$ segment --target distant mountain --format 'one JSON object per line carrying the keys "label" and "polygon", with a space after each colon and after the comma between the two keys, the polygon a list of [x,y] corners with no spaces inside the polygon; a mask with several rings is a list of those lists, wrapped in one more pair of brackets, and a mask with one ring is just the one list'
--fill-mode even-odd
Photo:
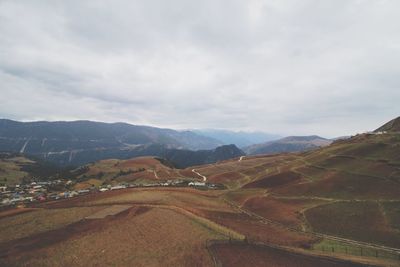
{"label": "distant mountain", "polygon": [[207,150],[191,151],[187,150],[167,149],[163,157],[169,161],[175,164],[176,167],[181,168],[185,168],[191,166],[207,164],[238,157],[245,155],[245,153],[234,145],[232,144],[230,145],[225,145],[212,150]]}
{"label": "distant mountain", "polygon": [[216,139],[220,141],[224,144],[234,144],[241,148],[255,144],[261,143],[281,138],[281,136],[262,132],[251,132],[237,131],[239,132],[226,130],[210,129],[202,129],[200,130],[191,130],[194,132],[201,135]]}
{"label": "distant mountain", "polygon": [[260,144],[253,145],[243,149],[248,155],[271,154],[286,152],[295,152],[311,150],[320,147],[326,146],[332,143],[332,140],[327,139],[314,135],[310,136],[292,136],[286,137],[281,139]]}
{"label": "distant mountain", "polygon": [[20,122],[4,119],[0,119],[0,151],[23,153],[64,165],[75,164],[80,165],[90,161],[113,157],[120,158],[125,158],[130,155],[150,153],[152,144],[162,145],[165,148],[196,150],[213,149],[223,144],[221,142],[212,138],[203,136],[190,131],[178,131],[153,127],[132,125],[124,123],[106,123],[89,121],[55,122],[48,122],[44,121],[34,122]]}
{"label": "distant mountain", "polygon": [[400,117],[398,117],[388,122],[374,131],[375,132],[400,132]]}

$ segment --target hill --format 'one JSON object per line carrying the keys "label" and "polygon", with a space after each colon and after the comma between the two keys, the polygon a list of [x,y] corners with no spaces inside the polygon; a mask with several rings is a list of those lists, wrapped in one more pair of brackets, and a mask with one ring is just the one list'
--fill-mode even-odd
{"label": "hill", "polygon": [[280,153],[285,152],[295,152],[311,150],[320,147],[326,146],[332,143],[332,141],[315,135],[310,136],[292,136],[286,137],[281,139],[260,144],[257,144],[244,148],[244,151],[249,155],[272,154]]}
{"label": "hill", "polygon": [[56,179],[60,177],[67,178],[71,176],[69,169],[63,168],[56,166],[44,161],[32,158],[27,157],[21,154],[7,153],[0,153],[0,185],[13,186],[17,184],[21,184],[23,181],[28,182],[35,180],[47,180]]}
{"label": "hill", "polygon": [[152,181],[156,181],[183,178],[193,178],[191,177],[199,178],[194,174],[192,172],[191,176],[184,176],[180,174],[179,170],[172,168],[169,166],[165,165],[161,159],[150,157],[140,157],[126,160],[121,160],[113,159],[103,160],[83,166],[75,171],[80,174],[76,178],[78,182],[77,188],[82,188],[89,187],[92,185],[98,186],[102,184],[137,183],[135,184],[148,183]]}
{"label": "hill", "polygon": [[375,132],[400,132],[400,117],[398,117],[394,119],[385,124],[374,131]]}

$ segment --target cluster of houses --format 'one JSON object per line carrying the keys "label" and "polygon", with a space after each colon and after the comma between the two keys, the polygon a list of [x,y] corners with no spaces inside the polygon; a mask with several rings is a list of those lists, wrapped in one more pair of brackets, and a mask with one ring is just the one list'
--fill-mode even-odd
{"label": "cluster of houses", "polygon": [[43,181],[33,182],[25,184],[18,184],[14,186],[0,186],[0,205],[11,205],[21,203],[39,201],[43,201],[49,199],[55,199],[58,197],[58,193],[52,192],[57,188],[64,188],[72,185],[72,181],[56,180],[51,181]]}
{"label": "cluster of houses", "polygon": [[39,201],[54,200],[73,197],[90,193],[101,192],[112,190],[116,190],[128,188],[147,187],[193,187],[199,189],[223,189],[226,187],[221,184],[217,184],[193,181],[181,180],[170,180],[151,183],[133,184],[128,184],[124,183],[116,185],[105,185],[98,187],[93,186],[90,188],[78,190],[73,190],[74,181],[68,180],[41,181],[12,186],[0,186],[0,206],[9,206]]}

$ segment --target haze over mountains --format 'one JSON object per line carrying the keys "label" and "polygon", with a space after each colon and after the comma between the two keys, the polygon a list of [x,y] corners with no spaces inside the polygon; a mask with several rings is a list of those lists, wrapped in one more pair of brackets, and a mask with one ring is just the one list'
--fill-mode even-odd
{"label": "haze over mountains", "polygon": [[215,139],[219,140],[225,144],[234,144],[241,148],[256,144],[279,139],[281,137],[280,135],[261,132],[254,132],[234,131],[214,129],[203,129],[199,130],[193,130],[195,133]]}
{"label": "haze over mountains", "polygon": [[332,140],[331,140],[314,135],[310,136],[291,136],[280,139],[275,141],[271,141],[260,144],[257,144],[244,148],[244,150],[247,154],[251,155],[268,154],[272,154],[286,152],[295,152],[311,150],[317,148],[326,146],[332,143]]}

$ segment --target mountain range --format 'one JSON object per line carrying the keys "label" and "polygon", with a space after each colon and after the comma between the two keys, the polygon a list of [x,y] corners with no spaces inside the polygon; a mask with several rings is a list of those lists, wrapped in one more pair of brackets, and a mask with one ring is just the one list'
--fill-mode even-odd
{"label": "mountain range", "polygon": [[124,123],[106,123],[89,121],[55,122],[40,121],[36,122],[20,122],[4,119],[0,121],[0,151],[25,154],[63,166],[77,166],[99,160],[112,158],[123,159],[141,156],[154,156],[163,157],[167,159],[174,159],[173,163],[180,167],[209,163],[243,155],[243,152],[233,145],[224,145],[218,140],[189,131],[178,131],[153,127],[132,125]]}

